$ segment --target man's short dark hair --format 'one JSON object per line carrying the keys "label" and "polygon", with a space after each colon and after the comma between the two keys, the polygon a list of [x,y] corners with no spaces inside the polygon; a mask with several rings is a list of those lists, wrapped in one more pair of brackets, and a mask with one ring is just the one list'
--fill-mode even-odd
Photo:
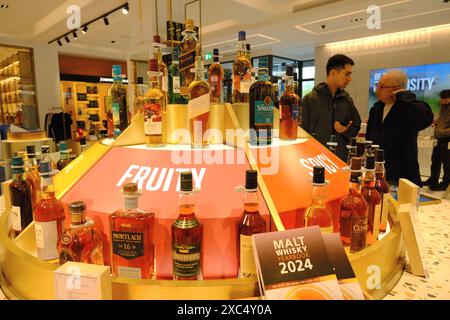
{"label": "man's short dark hair", "polygon": [[328,75],[330,74],[331,70],[335,69],[335,70],[339,71],[345,68],[346,67],[344,66],[348,64],[354,66],[354,61],[350,58],[344,55],[341,54],[337,54],[333,56],[328,60],[326,68],[327,74]]}
{"label": "man's short dark hair", "polygon": [[439,95],[441,99],[449,99],[450,97],[450,89],[444,89],[446,90],[442,90]]}

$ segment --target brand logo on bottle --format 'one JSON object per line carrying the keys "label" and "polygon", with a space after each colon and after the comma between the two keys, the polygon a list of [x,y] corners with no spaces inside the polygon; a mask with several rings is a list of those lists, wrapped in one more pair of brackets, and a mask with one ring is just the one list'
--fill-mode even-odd
{"label": "brand logo on bottle", "polygon": [[273,101],[270,96],[266,96],[263,101],[256,101],[255,104],[256,109],[255,116],[255,124],[273,124],[273,120],[274,116],[273,113],[274,106]]}
{"label": "brand logo on bottle", "polygon": [[113,253],[119,256],[128,260],[138,258],[144,256],[144,234],[142,233],[123,232],[113,231],[112,234],[112,241]]}
{"label": "brand logo on bottle", "polygon": [[182,71],[191,69],[195,64],[195,60],[196,56],[195,50],[193,50],[183,54],[179,57],[179,70]]}
{"label": "brand logo on bottle", "polygon": [[64,234],[61,238],[61,240],[62,244],[66,245],[71,243],[72,241],[72,236],[68,234]]}

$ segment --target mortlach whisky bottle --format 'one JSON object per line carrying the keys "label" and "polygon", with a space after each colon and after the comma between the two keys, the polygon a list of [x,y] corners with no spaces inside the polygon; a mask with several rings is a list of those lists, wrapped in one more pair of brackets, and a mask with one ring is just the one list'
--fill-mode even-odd
{"label": "mortlach whisky bottle", "polygon": [[360,193],[360,183],[362,158],[353,157],[351,161],[351,172],[349,194],[342,199],[340,205],[340,232],[341,240],[344,245],[350,245],[350,252],[357,252],[365,248],[366,246],[368,215],[368,205]]}
{"label": "mortlach whisky bottle", "polygon": [[211,97],[211,103],[223,103],[223,83],[224,71],[222,66],[219,61],[219,49],[213,49],[213,64],[209,68],[209,81]]}
{"label": "mortlach whisky bottle", "polygon": [[258,189],[257,178],[257,171],[249,170],[246,173],[246,178],[244,198],[244,210],[239,219],[237,227],[238,233],[238,256],[240,264],[240,277],[247,278],[256,278],[256,267],[252,243],[252,234],[267,232],[266,222],[258,210],[258,200],[257,193]]}
{"label": "mortlach whisky bottle", "polygon": [[179,215],[171,228],[172,246],[172,252],[173,272],[175,280],[197,280],[201,272],[202,226],[195,214],[195,199],[193,189],[192,172],[181,172],[181,189],[179,201],[180,211]]}
{"label": "mortlach whisky bottle", "polygon": [[249,103],[249,93],[250,87],[252,83],[251,71],[252,67],[251,60],[247,54],[246,37],[245,31],[240,31],[238,35],[238,50],[236,58],[233,64],[233,103]]}
{"label": "mortlach whisky bottle", "polygon": [[161,73],[158,69],[158,61],[155,59],[149,59],[149,88],[143,100],[144,102],[144,124],[145,138],[147,147],[163,147],[165,144],[165,136],[164,138],[165,131],[163,117],[165,116],[166,108],[166,100],[167,100],[165,92],[161,89]]}
{"label": "mortlach whisky bottle", "polygon": [[199,42],[196,36],[194,28],[194,21],[191,19],[187,19],[185,23],[185,29],[183,33],[183,38],[180,46],[181,52],[179,59],[179,68],[181,76],[181,94],[187,98],[189,97],[189,91],[188,89],[192,81],[194,81],[194,75],[191,71],[192,68],[194,68],[196,61],[196,49]]}
{"label": "mortlach whisky bottle", "polygon": [[363,178],[361,195],[362,195],[368,204],[368,231],[373,234],[374,228],[374,218],[381,209],[381,197],[379,193],[375,187],[376,183],[375,168],[375,156],[372,154],[367,154],[366,159],[365,171],[363,174]]}
{"label": "mortlach whisky bottle", "polygon": [[313,169],[313,178],[312,199],[312,203],[310,207],[306,210],[305,217],[305,221],[304,225],[307,227],[316,225],[320,227],[322,233],[333,233],[333,218],[331,213],[329,209],[325,206],[326,194],[325,169],[321,166],[315,166]]}
{"label": "mortlach whisky bottle", "polygon": [[139,195],[138,188],[136,183],[128,183],[123,186],[123,192],[125,203],[124,209],[118,210],[109,216],[109,220],[111,232],[112,250],[112,275],[120,277],[125,277],[139,279],[151,279],[154,268],[154,213],[149,212],[138,209],[138,201]]}
{"label": "mortlach whisky bottle", "polygon": [[286,89],[282,95],[280,99],[280,140],[294,140],[297,138],[297,134],[299,123],[298,123],[300,107],[299,104],[300,100],[294,89],[294,81],[293,66],[287,66],[286,73]]}
{"label": "mortlach whisky bottle", "polygon": [[61,265],[68,261],[69,261],[103,265],[103,242],[102,235],[95,228],[94,220],[87,220],[86,215],[86,204],[82,201],[77,201],[69,204],[69,209],[71,217],[71,223],[70,228],[65,231],[59,238],[57,244],[60,265]]}
{"label": "mortlach whisky bottle", "polygon": [[[376,181],[375,186],[376,190],[380,193],[381,199],[381,208],[383,208],[383,202],[385,194],[389,194],[390,190],[389,186],[385,178],[384,155],[384,149],[377,149],[375,152],[375,171]],[[380,224],[380,232],[386,232],[387,225],[387,221],[382,221],[381,219]]]}
{"label": "mortlach whisky bottle", "polygon": [[36,244],[38,257],[43,260],[52,260],[58,258],[57,243],[58,239],[64,231],[64,227],[65,213],[63,203],[55,198],[55,189],[52,177],[51,163],[47,160],[40,162],[41,186],[41,199],[39,200],[34,208],[34,213]]}

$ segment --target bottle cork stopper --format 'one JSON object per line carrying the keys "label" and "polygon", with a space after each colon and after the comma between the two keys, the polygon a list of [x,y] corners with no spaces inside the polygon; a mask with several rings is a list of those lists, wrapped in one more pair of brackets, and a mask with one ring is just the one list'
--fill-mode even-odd
{"label": "bottle cork stopper", "polygon": [[351,160],[351,170],[360,170],[362,166],[362,158],[360,157],[353,157]]}
{"label": "bottle cork stopper", "polygon": [[123,193],[134,193],[138,192],[138,187],[137,183],[125,183],[123,187]]}

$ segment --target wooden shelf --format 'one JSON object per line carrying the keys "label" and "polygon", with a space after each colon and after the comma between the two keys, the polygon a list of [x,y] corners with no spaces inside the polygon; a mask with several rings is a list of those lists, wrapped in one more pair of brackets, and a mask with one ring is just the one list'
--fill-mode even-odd
{"label": "wooden shelf", "polygon": [[85,102],[84,100],[80,101],[78,99],[77,103],[89,104],[89,101],[86,100]]}
{"label": "wooden shelf", "polygon": [[99,97],[99,95],[97,94],[87,94],[87,97]]}

